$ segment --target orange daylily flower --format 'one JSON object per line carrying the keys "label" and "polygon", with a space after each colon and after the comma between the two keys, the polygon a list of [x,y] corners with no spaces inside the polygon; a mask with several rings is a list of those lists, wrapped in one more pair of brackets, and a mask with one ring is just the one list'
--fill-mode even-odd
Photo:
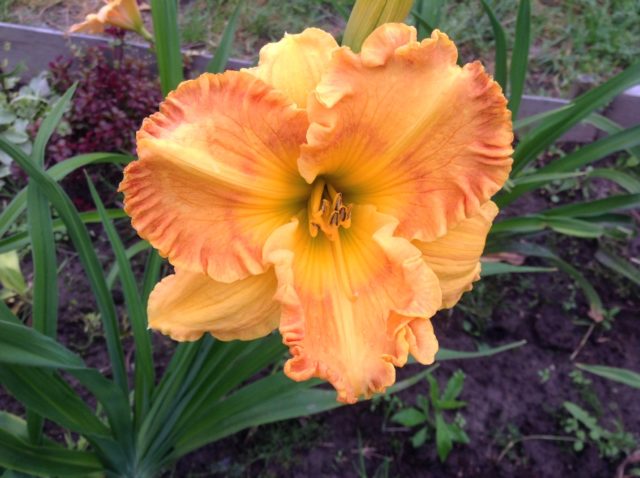
{"label": "orange daylily flower", "polygon": [[127,166],[120,188],[133,225],[175,268],[175,273],[161,281],[150,295],[149,326],[178,340],[196,340],[206,331],[223,340],[258,338],[278,328],[292,355],[283,370],[291,379],[325,378],[336,388],[339,400],[350,403],[384,390],[395,381],[395,368],[405,365],[409,352],[422,364],[432,363],[438,347],[430,319],[441,308],[452,307],[479,276],[479,260],[489,228],[498,210],[489,198],[499,190],[510,173],[513,136],[510,115],[500,88],[477,62],[459,68],[456,48],[445,34],[435,31],[430,38],[417,43],[415,28],[402,24],[386,24],[373,31],[358,54],[338,45],[328,33],[312,28],[263,48],[257,68],[204,75],[181,84],[143,124],[137,135],[139,159]]}
{"label": "orange daylily flower", "polygon": [[107,25],[111,25],[120,28],[137,32],[146,38],[150,38],[150,35],[144,26],[138,5],[136,0],[105,0],[106,5],[101,8],[97,14],[90,14],[85,17],[85,21],[72,25],[69,30],[72,33],[102,33]]}

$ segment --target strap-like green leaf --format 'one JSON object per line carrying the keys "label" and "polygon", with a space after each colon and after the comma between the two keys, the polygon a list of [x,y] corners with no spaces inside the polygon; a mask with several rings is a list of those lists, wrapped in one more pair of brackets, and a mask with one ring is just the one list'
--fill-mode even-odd
{"label": "strap-like green leaf", "polygon": [[238,23],[239,16],[241,9],[244,5],[244,0],[238,1],[238,3],[228,21],[212,60],[207,64],[207,71],[213,73],[220,73],[224,71],[230,56],[232,46]]}
{"label": "strap-like green leaf", "polygon": [[491,23],[495,41],[495,64],[494,79],[501,87],[505,96],[507,93],[507,45],[506,34],[504,29],[498,20],[493,10],[485,0],[481,0],[482,6]]}
{"label": "strap-like green leaf", "polygon": [[87,436],[95,436],[110,437],[110,431],[94,414],[70,386],[63,380],[52,372],[29,367],[1,365],[0,370],[0,382],[8,390],[21,402],[41,415],[46,417],[67,428]]}
{"label": "strap-like green leaf", "polygon": [[144,418],[150,405],[150,399],[155,380],[150,335],[147,324],[147,317],[130,263],[126,256],[125,250],[121,240],[115,228],[109,218],[106,210],[91,180],[86,176],[91,195],[102,221],[103,226],[108,237],[118,265],[120,274],[120,280],[133,332],[136,361],[135,374],[135,411],[136,423]]}
{"label": "strap-like green leaf", "polygon": [[439,27],[442,14],[442,10],[444,6],[444,0],[417,0],[414,4],[413,9],[411,13],[416,21],[417,31],[417,38],[420,41],[430,36],[433,30]]}
{"label": "strap-like green leaf", "polygon": [[[139,446],[147,461],[156,462],[163,456],[185,431],[202,420],[202,416],[217,407],[217,400],[230,392],[241,383],[247,380],[268,365],[275,363],[283,356],[284,348],[278,335],[274,335],[259,341],[226,343],[218,341],[209,346],[203,347],[190,368],[186,372],[179,370],[183,375],[178,380],[172,400],[154,400],[154,407],[140,433],[140,441],[146,440],[147,444]],[[179,364],[180,370],[187,364]]]}
{"label": "strap-like green leaf", "polygon": [[[136,242],[131,246],[126,249],[125,254],[128,261],[141,252],[149,250],[151,246],[147,241],[141,240]],[[110,290],[112,289],[118,276],[119,272],[118,262],[116,260],[112,265],[107,275],[106,281],[108,286]]]}
{"label": "strap-like green leaf", "polygon": [[598,168],[588,173],[586,178],[590,179],[594,178],[605,179],[613,182],[625,189],[630,193],[635,194],[640,194],[640,180],[639,180],[630,174],[622,171],[606,168]]}
{"label": "strap-like green leaf", "polygon": [[165,96],[171,91],[176,88],[183,79],[183,71],[182,54],[180,48],[180,37],[178,25],[177,1],[171,0],[151,0],[151,5],[155,42],[156,56],[163,94]]}
{"label": "strap-like green leaf", "polygon": [[[30,244],[30,238],[28,232],[18,232],[10,236],[0,239],[0,253],[19,249]],[[96,211],[87,211],[79,213],[79,217],[83,223],[88,224],[101,222],[99,215]],[[120,209],[109,209],[107,212],[107,216],[111,219],[120,219],[128,217],[125,212]],[[66,225],[61,219],[57,219],[52,222],[53,232],[62,232],[66,231]]]}
{"label": "strap-like green leaf", "polygon": [[149,252],[145,266],[142,288],[142,299],[144,304],[146,305],[151,292],[159,280],[161,268],[163,264],[163,260],[156,250],[152,248]]}
{"label": "strap-like green leaf", "polygon": [[571,217],[547,215],[542,213],[534,215],[508,218],[495,224],[490,231],[491,238],[498,234],[518,234],[536,232],[549,228],[561,234],[584,238],[597,238],[602,236],[606,232],[604,225],[597,222],[578,219]]}
{"label": "strap-like green leaf", "polygon": [[460,351],[443,348],[440,348],[436,356],[436,362],[451,360],[472,359],[485,358],[517,348],[521,347],[527,343],[525,339],[520,341],[514,342],[500,346],[471,352],[467,351]]}
{"label": "strap-like green leaf", "polygon": [[512,113],[513,119],[517,118],[524,89],[528,63],[529,50],[531,34],[530,0],[520,0],[516,22],[514,46],[511,59],[510,80],[510,93],[508,106]]}
{"label": "strap-like green leaf", "polygon": [[21,324],[12,323],[0,320],[0,363],[29,366],[72,369],[85,369],[84,361],[54,340],[43,334]]}
{"label": "strap-like green leaf", "polygon": [[482,264],[481,275],[483,278],[495,275],[514,273],[530,273],[553,272],[557,269],[547,267],[527,266],[518,266],[501,262],[483,262]]}
{"label": "strap-like green leaf", "polygon": [[[27,198],[28,226],[31,243],[32,258],[34,271],[33,288],[32,323],[35,329],[51,337],[56,336],[57,326],[58,292],[57,287],[57,260],[49,202],[46,197],[40,190],[40,186],[32,182],[28,186]],[[46,144],[70,103],[76,87],[75,83],[54,105],[49,113],[42,122],[35,139],[31,156],[31,160],[38,168],[44,168]],[[43,420],[31,410],[27,410],[27,418],[30,437],[32,442],[37,444],[41,441]]]}
{"label": "strap-like green leaf", "polygon": [[[535,175],[543,175],[570,172],[574,171],[618,151],[630,148],[640,144],[640,125],[638,125],[589,144],[582,147],[563,157],[557,159],[536,171]],[[548,182],[542,180],[538,182],[532,181],[517,185],[507,192],[501,193],[495,200],[499,207],[502,208],[510,204],[525,193],[535,189],[547,183]]]}
{"label": "strap-like green leaf", "polygon": [[[69,372],[101,402],[107,414],[113,433],[123,448],[118,447],[110,452],[126,457],[133,449],[133,441],[129,406],[126,398],[115,385],[100,374],[97,370],[86,368],[81,359],[64,347],[53,340],[23,325],[9,310],[0,300],[0,359],[5,365],[0,366],[12,371],[14,366],[6,364],[15,364],[22,375],[35,386],[36,391],[29,395],[29,399],[37,399],[37,394],[47,395],[46,382],[42,382],[43,376],[47,380],[55,380],[65,394],[74,392],[57,377],[44,370],[37,369],[32,366],[63,369]],[[128,460],[122,458],[113,460],[117,462],[124,462]],[[73,408],[73,402],[69,402],[68,406]],[[109,445],[103,441],[101,445]],[[40,383],[45,383],[44,389]]]}
{"label": "strap-like green leaf", "polygon": [[32,180],[36,182],[51,203],[58,212],[67,226],[67,230],[75,246],[88,277],[103,321],[108,350],[115,380],[126,395],[128,388],[122,346],[119,335],[119,327],[114,303],[105,282],[101,265],[94,249],[88,232],[71,201],[59,185],[49,176],[34,164],[16,147],[0,138],[0,149],[10,155],[18,165],[22,167]]}
{"label": "strap-like green leaf", "polygon": [[590,314],[591,318],[598,319],[602,318],[604,310],[600,296],[590,282],[585,278],[583,274],[571,265],[559,257],[546,247],[535,244],[524,242],[515,242],[502,245],[501,250],[505,252],[514,252],[522,254],[526,256],[532,256],[542,258],[548,261],[556,267],[571,277],[582,290],[590,305]]}
{"label": "strap-like green leaf", "polygon": [[595,257],[600,263],[631,281],[640,286],[640,269],[634,266],[627,260],[620,257],[612,252],[608,251],[605,249],[599,249],[597,252]]}
{"label": "strap-like green leaf", "polygon": [[615,211],[621,211],[636,208],[640,203],[640,194],[623,194],[591,201],[568,204],[543,211],[540,213],[548,217],[554,216],[556,217],[561,216],[573,218],[578,217],[582,218],[585,217],[595,216]]}
{"label": "strap-like green leaf", "polygon": [[612,100],[616,95],[637,83],[640,79],[640,61],[606,82],[575,99],[568,107],[561,109],[549,116],[532,132],[521,139],[514,154],[514,166],[512,172],[513,177],[518,174],[543,151],[551,145],[566,132],[589,115]]}
{"label": "strap-like green leaf", "polygon": [[[75,156],[53,166],[46,171],[54,180],[59,181],[75,170],[90,164],[108,163],[119,164],[125,164],[132,160],[131,156],[115,153],[92,153]],[[26,206],[26,200],[27,188],[25,188],[15,195],[13,199],[0,215],[0,237],[4,234],[15,221],[18,216],[23,212]]]}
{"label": "strap-like green leaf", "polygon": [[199,447],[218,440],[246,428],[301,416],[306,416],[335,408],[342,405],[336,401],[335,391],[310,388],[307,382],[295,383],[282,374],[278,373],[257,381],[244,387],[216,406],[211,412],[179,438],[169,459],[174,459]]}
{"label": "strap-like green leaf", "polygon": [[[609,135],[613,135],[622,131],[626,128],[607,117],[597,113],[593,113],[586,118],[585,117],[584,123],[590,124],[600,130],[605,132]],[[636,146],[627,149],[630,156],[640,160],[640,146]]]}
{"label": "strap-like green leaf", "polygon": [[36,446],[0,427],[0,466],[8,469],[45,477],[53,476],[97,478],[102,475],[103,466],[93,452],[70,450],[51,445],[41,446]]}
{"label": "strap-like green leaf", "polygon": [[46,146],[50,138],[62,117],[67,110],[77,86],[75,82],[53,106],[41,123],[35,138],[32,151],[32,156],[40,167],[44,167],[44,159]]}
{"label": "strap-like green leaf", "polygon": [[606,366],[598,365],[576,364],[576,367],[587,372],[627,385],[631,387],[640,389],[640,374],[636,372],[626,369]]}

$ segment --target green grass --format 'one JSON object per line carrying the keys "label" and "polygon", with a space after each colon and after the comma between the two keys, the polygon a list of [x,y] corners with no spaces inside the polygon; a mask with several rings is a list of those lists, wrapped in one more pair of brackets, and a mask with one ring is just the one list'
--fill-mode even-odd
{"label": "green grass", "polygon": [[0,20],[1,22],[5,22],[10,21],[11,17],[11,8],[14,2],[14,0],[0,0]]}
{"label": "green grass", "polygon": [[[339,16],[329,1],[315,0],[288,0],[284,8],[282,0],[254,0],[246,1],[240,16],[238,31],[232,52],[232,57],[255,60],[260,47],[266,43],[280,39],[284,32],[297,33],[309,26],[317,26],[329,31],[336,35],[340,35],[344,27],[344,22]],[[238,0],[192,0],[182,5],[180,22],[183,43],[213,51],[219,42],[227,20],[238,3]],[[342,0],[342,4],[349,4],[348,0]]]}
{"label": "green grass", "polygon": [[[537,0],[532,2],[532,43],[528,76],[525,91],[529,93],[573,96],[576,82],[597,84],[613,76],[627,67],[640,56],[640,4],[635,0]],[[439,27],[455,40],[465,61],[479,58],[492,68],[493,56],[493,38],[489,19],[484,15],[480,3],[457,0],[445,1],[445,7]],[[518,2],[514,0],[488,0],[507,31],[511,48]]]}
{"label": "green grass", "polygon": [[[636,0],[537,0],[532,2],[532,48],[525,92],[570,97],[576,94],[576,83],[598,84],[627,67],[640,55],[640,3]],[[284,9],[280,0],[254,0],[245,3],[232,56],[255,60],[259,49],[266,42],[279,40],[285,32],[296,33],[308,26],[318,26],[339,36],[345,23],[329,0],[289,0]],[[493,42],[492,29],[479,1],[447,0],[440,15],[439,27],[455,40],[465,62],[480,58],[489,70],[493,69]],[[227,20],[238,0],[193,0],[183,5],[181,23],[183,42],[214,51]],[[518,2],[514,0],[488,0],[498,18],[507,29],[511,48]],[[351,0],[341,0],[340,4],[349,7]]]}

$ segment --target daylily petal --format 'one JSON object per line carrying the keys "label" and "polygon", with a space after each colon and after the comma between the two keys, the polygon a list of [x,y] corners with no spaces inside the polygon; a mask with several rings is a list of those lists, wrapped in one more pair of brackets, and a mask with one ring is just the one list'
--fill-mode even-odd
{"label": "daylily petal", "polygon": [[110,0],[107,5],[104,6],[99,10],[98,15],[102,21],[123,29],[135,31],[139,30],[143,24],[139,9],[136,0]]}
{"label": "daylily petal", "polygon": [[120,189],[125,195],[125,210],[131,217],[134,228],[177,268],[209,274],[215,281],[230,282],[264,272],[262,261],[262,245],[273,230],[289,221],[305,204],[309,187],[299,175],[295,164],[307,125],[305,113],[294,106],[288,99],[260,80],[246,73],[229,71],[221,75],[204,74],[195,80],[183,82],[162,104],[159,112],[146,119],[137,135],[138,159],[127,166]]}
{"label": "daylily petal", "polygon": [[387,335],[396,337],[396,353],[392,356],[394,365],[398,366],[402,366],[406,363],[407,357],[407,350],[420,363],[429,365],[434,362],[436,354],[438,350],[438,342],[430,318],[418,318],[405,316],[392,312],[388,320]]}
{"label": "daylily petal", "polygon": [[[395,365],[405,364],[412,338],[408,336],[413,319],[432,316],[440,306],[441,294],[437,278],[422,259],[420,252],[405,239],[392,236],[398,223],[394,218],[376,212],[373,206],[354,206],[351,227],[340,231],[340,240],[331,242],[324,234],[311,238],[304,216],[276,230],[264,246],[265,261],[274,264],[279,285],[276,297],[284,306],[279,329],[293,356],[285,365],[285,373],[294,380],[305,380],[314,376],[326,379],[337,389],[339,401],[354,403],[361,394],[367,397],[383,390],[395,381]],[[389,322],[392,311],[408,317],[406,322]]]}
{"label": "daylily petal", "polygon": [[69,29],[69,33],[87,33],[91,34],[100,33],[104,32],[105,27],[104,23],[98,15],[94,14],[90,14],[86,16],[84,21],[79,23],[73,24]]}
{"label": "daylily petal", "polygon": [[445,234],[447,230],[465,218],[476,215],[481,207],[504,183],[510,171],[513,138],[510,115],[500,88],[484,71],[480,63],[469,64],[462,68],[456,65],[457,50],[444,33],[434,31],[431,38],[417,43],[415,28],[400,24],[386,24],[375,30],[365,42],[360,56],[343,47],[335,52],[330,67],[306,105],[311,125],[299,164],[301,174],[309,183],[319,175],[329,178],[334,187],[345,194],[345,201],[376,206],[380,212],[392,215],[401,221],[395,234],[411,239],[430,241]]}
{"label": "daylily petal", "polygon": [[451,308],[458,302],[463,293],[472,289],[472,283],[480,278],[480,260],[485,244],[487,235],[492,225],[493,220],[498,213],[498,207],[491,201],[487,201],[481,208],[478,214],[470,218],[463,220],[443,236],[432,242],[413,241],[414,245],[422,251],[424,260],[439,278],[443,295],[442,308]]}
{"label": "daylily petal", "polygon": [[326,32],[317,28],[308,28],[299,34],[286,34],[280,41],[267,44],[260,50],[259,63],[257,67],[244,70],[256,76],[290,97],[301,109],[306,107],[308,94],[314,90],[329,63],[332,53],[338,46],[333,36]]}
{"label": "daylily petal", "polygon": [[250,340],[267,335],[277,327],[280,314],[280,304],[273,299],[277,284],[274,272],[271,271],[228,284],[215,281],[204,274],[190,272],[178,269],[175,274],[166,277],[156,285],[149,298],[148,313],[149,326],[179,341],[191,341],[199,339],[206,331],[222,340]]}

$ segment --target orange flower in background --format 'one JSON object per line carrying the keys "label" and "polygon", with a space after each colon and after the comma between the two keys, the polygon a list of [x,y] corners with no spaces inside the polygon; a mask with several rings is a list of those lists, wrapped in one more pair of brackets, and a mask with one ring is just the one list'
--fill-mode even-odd
{"label": "orange flower in background", "polygon": [[150,38],[150,34],[146,30],[144,26],[138,5],[136,0],[105,0],[106,5],[101,8],[97,14],[90,14],[86,16],[85,21],[71,26],[69,31],[72,33],[102,33],[107,25],[137,32],[146,38]]}
{"label": "orange flower in background", "polygon": [[70,33],[84,33],[95,34],[104,32],[105,26],[105,22],[99,15],[95,14],[88,14],[83,22],[72,25],[69,30]]}
{"label": "orange flower in background", "polygon": [[384,390],[395,381],[395,368],[405,365],[409,352],[422,364],[432,363],[438,346],[430,320],[438,309],[452,307],[479,276],[479,259],[497,208],[489,199],[506,182],[511,166],[512,123],[501,90],[477,62],[459,68],[454,43],[436,30],[429,39],[417,43],[415,28],[401,24],[385,24],[368,36],[359,54],[338,45],[328,33],[312,28],[262,48],[258,68],[207,75],[182,83],[144,123],[137,135],[138,159],[127,166],[121,188],[134,228],[175,266],[175,273],[162,280],[151,293],[148,325],[178,340],[196,340],[206,331],[223,340],[258,338],[278,328],[292,356],[285,365],[285,373],[294,380],[323,377],[336,388],[339,400],[350,403]]}

